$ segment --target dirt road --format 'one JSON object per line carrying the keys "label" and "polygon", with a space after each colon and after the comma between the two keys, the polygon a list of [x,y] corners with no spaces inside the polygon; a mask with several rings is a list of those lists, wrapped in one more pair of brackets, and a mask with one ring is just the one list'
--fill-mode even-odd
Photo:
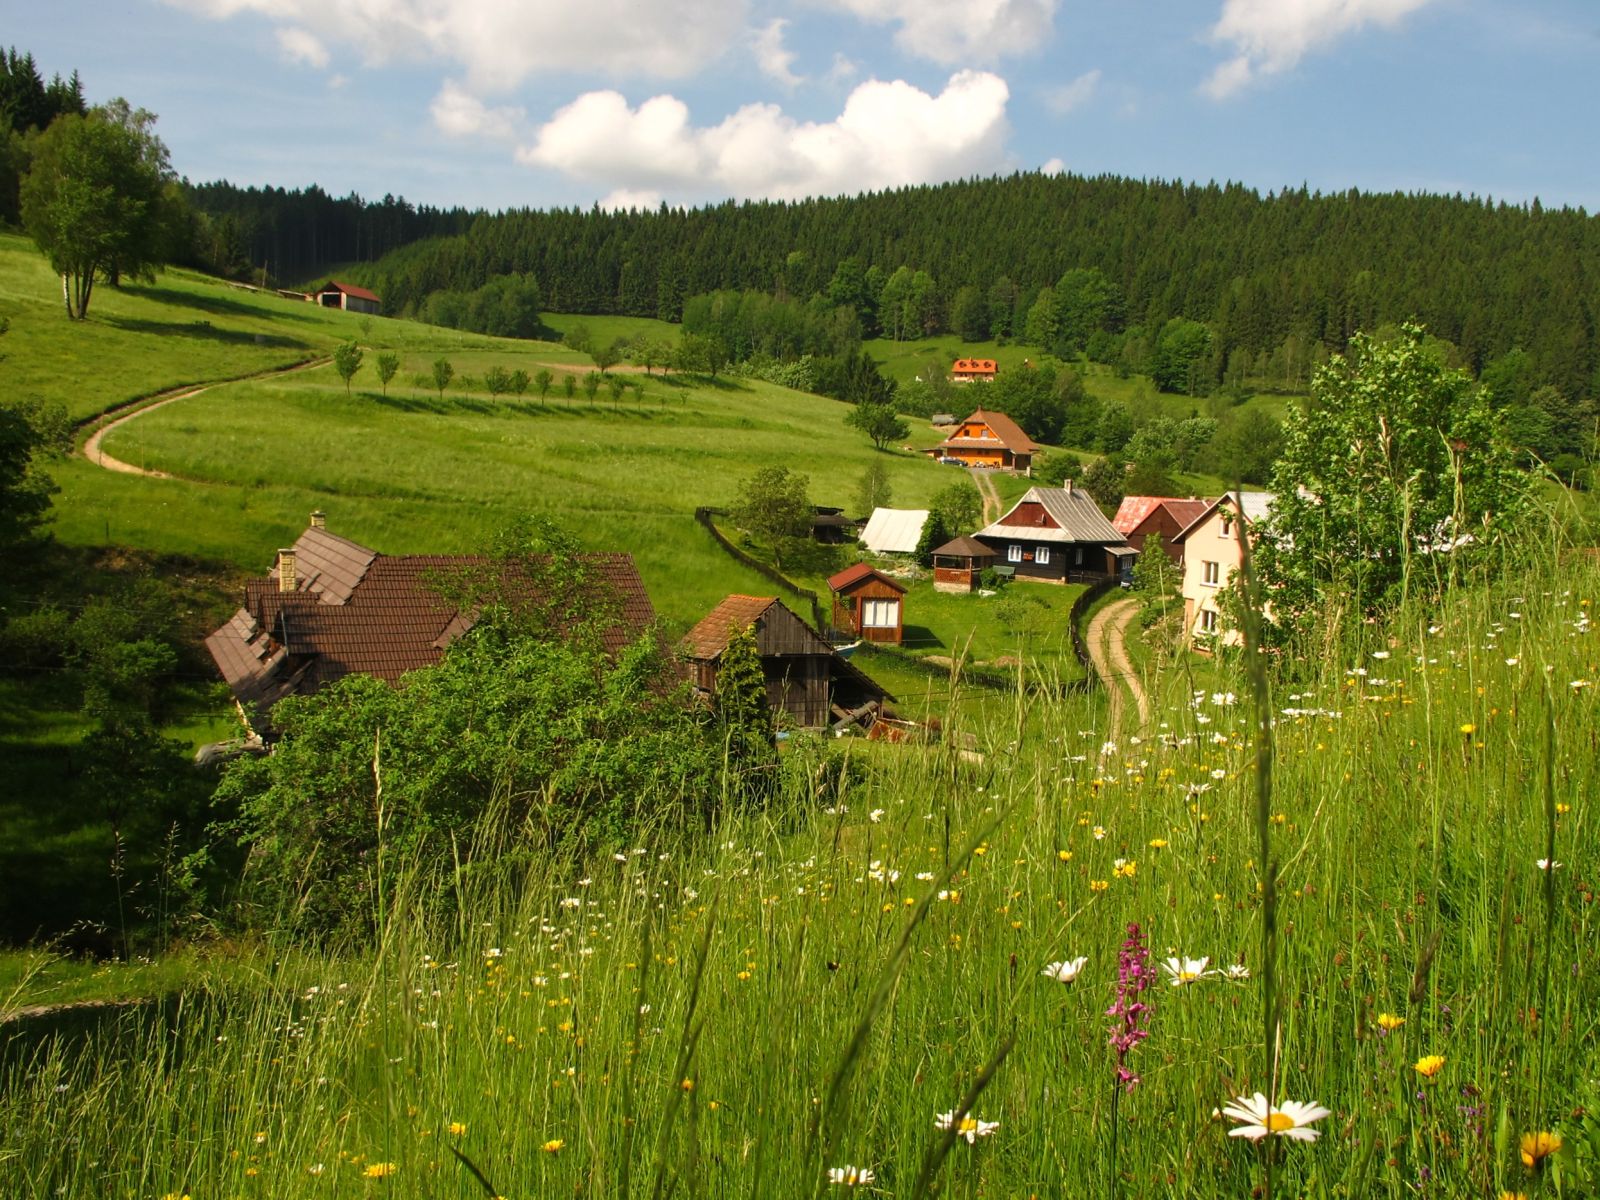
{"label": "dirt road", "polygon": [[327,364],[331,359],[319,358],[310,361],[234,379],[180,388],[147,402],[141,401],[106,415],[83,445],[82,454],[89,461],[111,471],[154,478],[172,478],[167,473],[148,469],[124,462],[104,452],[103,440],[109,432],[137,418],[173,402],[198,395],[222,384],[289,374]]}
{"label": "dirt road", "polygon": [[1148,698],[1126,652],[1126,633],[1139,612],[1139,603],[1131,598],[1121,598],[1106,605],[1096,612],[1089,625],[1085,637],[1088,650],[1107,692],[1110,706],[1108,740],[1116,741],[1121,733],[1128,694],[1132,696],[1137,714],[1137,728],[1143,728],[1150,720],[1150,706]]}
{"label": "dirt road", "polygon": [[982,525],[986,526],[996,520],[1003,512],[1001,501],[994,484],[991,471],[981,468],[968,467],[968,471],[983,498]]}

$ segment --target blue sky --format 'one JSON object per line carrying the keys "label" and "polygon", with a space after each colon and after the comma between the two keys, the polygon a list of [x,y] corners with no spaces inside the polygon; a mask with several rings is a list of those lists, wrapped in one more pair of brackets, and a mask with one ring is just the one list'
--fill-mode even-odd
{"label": "blue sky", "polygon": [[299,186],[473,207],[693,204],[726,198],[834,194],[1023,169],[1240,182],[1253,186],[1451,192],[1600,210],[1600,138],[1593,129],[1600,88],[1600,5],[1593,0],[1074,0],[558,0],[0,0],[1,38],[34,52],[45,72],[81,70],[92,102],[120,95],[157,113],[176,168],[191,179]]}

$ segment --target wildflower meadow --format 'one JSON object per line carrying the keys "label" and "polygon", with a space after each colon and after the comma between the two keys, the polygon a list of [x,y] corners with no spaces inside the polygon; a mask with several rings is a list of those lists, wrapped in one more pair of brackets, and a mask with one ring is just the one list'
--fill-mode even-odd
{"label": "wildflower meadow", "polygon": [[1165,700],[1146,727],[1109,730],[1097,707],[1021,694],[991,718],[981,757],[951,747],[849,745],[847,767],[760,810],[582,857],[502,846],[432,892],[406,882],[372,898],[376,939],[359,945],[289,946],[262,977],[102,1021],[90,1035],[7,1045],[0,1105],[0,1195],[226,1200],[257,1197],[819,1196],[851,1190],[883,1196],[1593,1196],[1600,1193],[1600,941],[1596,929],[1596,790],[1600,775],[1600,574],[1585,560],[1410,609],[1330,643],[1319,660],[1278,669],[1261,707],[1243,675],[1217,690],[1172,673],[1155,680]]}

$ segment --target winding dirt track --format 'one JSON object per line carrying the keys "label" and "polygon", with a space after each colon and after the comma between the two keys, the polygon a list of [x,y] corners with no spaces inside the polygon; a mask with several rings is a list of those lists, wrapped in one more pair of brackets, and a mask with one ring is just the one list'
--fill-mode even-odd
{"label": "winding dirt track", "polygon": [[1109,725],[1108,740],[1116,741],[1121,733],[1127,694],[1132,695],[1137,714],[1138,727],[1142,728],[1149,723],[1151,714],[1149,700],[1126,652],[1126,638],[1128,629],[1138,614],[1140,604],[1132,598],[1123,598],[1106,605],[1096,612],[1089,625],[1085,637],[1088,650],[1109,697]]}
{"label": "winding dirt track", "polygon": [[989,470],[981,468],[969,467],[968,470],[983,499],[982,524],[986,526],[999,518],[1003,511],[1000,499]]}
{"label": "winding dirt track", "polygon": [[84,444],[81,453],[89,461],[110,471],[153,478],[173,478],[168,473],[144,468],[117,459],[103,451],[103,440],[109,432],[137,418],[173,402],[192,397],[224,384],[280,376],[314,368],[332,362],[326,356],[309,361],[233,379],[183,387],[161,394],[151,400],[137,401],[133,404],[104,415]]}

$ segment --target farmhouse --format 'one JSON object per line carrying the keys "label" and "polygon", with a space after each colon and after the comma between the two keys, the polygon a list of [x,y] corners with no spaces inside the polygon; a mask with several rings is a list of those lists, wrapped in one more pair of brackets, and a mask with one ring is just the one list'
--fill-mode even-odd
{"label": "farmhouse", "polygon": [[686,635],[682,644],[691,680],[699,693],[708,698],[715,695],[721,658],[734,634],[753,627],[765,679],[769,707],[801,727],[818,727],[859,713],[866,717],[881,709],[884,700],[894,698],[844,658],[776,598],[734,594],[724,599]]}
{"label": "farmhouse", "polygon": [[1129,579],[1136,552],[1104,516],[1090,494],[1068,481],[1062,489],[1033,487],[1007,513],[972,536],[997,553],[998,566],[1010,568],[1017,578],[1057,582],[1093,583],[1112,578]]}
{"label": "farmhouse", "polygon": [[[246,716],[263,733],[268,711],[283,696],[309,694],[349,674],[367,674],[394,684],[408,671],[439,663],[446,646],[473,626],[475,612],[463,612],[439,593],[449,580],[490,570],[491,560],[480,556],[385,555],[329,532],[319,511],[292,547],[280,550],[268,576],[247,582],[243,607],[206,639],[206,647]],[[614,653],[652,625],[656,616],[630,555],[601,553],[582,556],[598,592],[615,602],[615,618],[601,635],[606,648]],[[536,588],[524,575],[506,579],[507,590],[534,598]]]}
{"label": "farmhouse", "polygon": [[866,563],[859,563],[830,577],[827,582],[833,597],[832,625],[842,633],[870,641],[901,644],[903,635],[903,600],[907,587]]}
{"label": "farmhouse", "polygon": [[1207,509],[1209,502],[1195,498],[1183,499],[1151,496],[1129,496],[1124,498],[1111,523],[1138,552],[1143,552],[1146,539],[1152,534],[1160,534],[1162,548],[1175,564],[1182,562],[1182,547],[1174,542],[1177,535]]}
{"label": "farmhouse", "polygon": [[381,310],[381,300],[376,294],[364,288],[334,280],[330,280],[319,288],[309,297],[321,306],[376,315]]}
{"label": "farmhouse", "polygon": [[952,383],[993,382],[998,374],[998,365],[994,359],[958,358],[954,363],[950,373],[950,379]]}
{"label": "farmhouse", "polygon": [[1271,492],[1230,492],[1207,505],[1201,514],[1172,539],[1183,555],[1184,630],[1186,639],[1199,649],[1218,644],[1234,646],[1243,641],[1239,631],[1226,627],[1217,604],[1218,593],[1227,587],[1242,561],[1241,533],[1247,533],[1250,525],[1267,515],[1276,496]]}
{"label": "farmhouse", "polygon": [[871,552],[883,554],[912,554],[916,551],[930,510],[899,510],[879,507],[874,510],[860,534],[861,543]]}
{"label": "farmhouse", "polygon": [[1030,473],[1032,457],[1041,447],[1031,439],[1006,414],[986,411],[980,408],[958,424],[943,443],[924,451],[942,461],[959,463],[963,465],[1007,469]]}

